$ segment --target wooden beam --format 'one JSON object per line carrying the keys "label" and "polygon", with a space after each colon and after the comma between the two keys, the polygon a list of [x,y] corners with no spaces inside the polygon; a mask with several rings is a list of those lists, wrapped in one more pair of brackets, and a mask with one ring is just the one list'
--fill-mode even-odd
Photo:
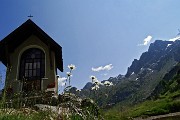
{"label": "wooden beam", "polygon": [[53,68],[52,57],[50,44],[48,44],[49,52],[50,65],[50,69],[52,70]]}
{"label": "wooden beam", "polygon": [[8,45],[6,41],[5,48],[5,56],[6,54],[7,67],[10,66],[11,66],[10,59],[10,55]]}

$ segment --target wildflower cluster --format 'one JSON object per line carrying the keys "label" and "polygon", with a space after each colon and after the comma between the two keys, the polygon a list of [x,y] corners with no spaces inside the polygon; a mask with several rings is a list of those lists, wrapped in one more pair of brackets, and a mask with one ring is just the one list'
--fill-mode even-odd
{"label": "wildflower cluster", "polygon": [[[72,76],[72,72],[76,67],[75,65],[71,64],[72,65],[68,65],[68,67],[70,70],[71,71],[67,72],[67,78],[63,78],[61,79],[65,81],[64,87],[65,86],[63,94],[59,94],[58,98],[59,100],[59,105],[60,112],[58,116],[58,119],[64,119],[62,118],[69,119],[79,119],[88,120],[90,119],[95,120],[99,118],[100,117],[99,114],[98,106],[94,103],[92,99],[87,98],[83,99],[79,97],[81,93],[81,90],[77,89],[75,90],[76,94],[75,94],[70,90],[74,91],[71,88],[70,81]],[[99,86],[99,82],[95,76],[93,77],[92,75],[92,82],[96,84],[95,87],[96,90]],[[68,86],[65,85],[69,82]]]}
{"label": "wildflower cluster", "polygon": [[[113,83],[109,81],[104,81],[100,82],[95,76],[90,76],[91,82],[92,80],[92,85],[91,89],[93,94],[91,96],[91,92],[90,90],[90,95],[93,100],[96,101],[97,104],[101,104],[101,106],[107,106],[99,99],[104,99],[102,100],[106,101],[109,95],[110,87],[108,86],[113,86]],[[103,88],[99,90],[100,87],[101,87]]]}
{"label": "wildflower cluster", "polygon": [[68,67],[70,70],[70,72],[67,72],[67,78],[69,81],[69,87],[70,85],[70,79],[72,75],[72,70],[75,70],[76,69],[75,65],[71,64],[72,65],[68,65]]}
{"label": "wildflower cluster", "polygon": [[92,88],[90,89],[93,90],[98,90],[99,88],[100,83],[101,84],[95,76],[90,76],[91,80],[92,78],[92,83],[94,84]]}
{"label": "wildflower cluster", "polygon": [[110,86],[114,85],[113,84],[112,82],[106,81],[103,83],[102,83],[94,76],[90,76],[91,80],[92,80],[93,86],[91,89],[92,90],[98,90],[100,87],[100,85],[103,85],[107,87]]}
{"label": "wildflower cluster", "polygon": [[112,82],[106,81],[104,83],[105,86],[112,86],[114,84]]}
{"label": "wildflower cluster", "polygon": [[[71,88],[71,83],[72,71],[76,69],[76,66],[72,64],[71,64],[69,65],[68,66],[68,67],[70,71],[68,72],[66,72],[67,77],[58,77],[58,83],[60,86],[64,86],[64,91],[69,91]],[[59,91],[60,93],[60,90]]]}

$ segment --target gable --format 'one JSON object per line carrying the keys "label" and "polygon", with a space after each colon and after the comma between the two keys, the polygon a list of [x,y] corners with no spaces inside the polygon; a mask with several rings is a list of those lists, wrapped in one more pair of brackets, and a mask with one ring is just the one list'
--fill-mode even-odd
{"label": "gable", "polygon": [[63,68],[62,51],[62,47],[58,44],[49,36],[40,28],[31,20],[29,19],[19,27],[7,36],[2,40],[0,42],[0,59],[4,65],[7,65],[8,61],[8,57],[9,53],[11,53],[21,44],[25,41],[28,40],[26,39],[32,35],[34,35],[36,36],[44,43],[49,47],[49,49],[55,52],[55,55],[57,67],[59,70],[63,72]]}

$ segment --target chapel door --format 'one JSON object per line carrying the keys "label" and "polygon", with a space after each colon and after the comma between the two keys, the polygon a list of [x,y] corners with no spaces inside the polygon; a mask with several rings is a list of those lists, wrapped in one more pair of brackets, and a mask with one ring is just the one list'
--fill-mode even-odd
{"label": "chapel door", "polygon": [[22,54],[20,62],[20,66],[19,77],[23,84],[22,90],[26,92],[35,91],[41,90],[41,80],[45,75],[45,56],[44,52],[40,49],[36,48],[31,48],[27,50]]}

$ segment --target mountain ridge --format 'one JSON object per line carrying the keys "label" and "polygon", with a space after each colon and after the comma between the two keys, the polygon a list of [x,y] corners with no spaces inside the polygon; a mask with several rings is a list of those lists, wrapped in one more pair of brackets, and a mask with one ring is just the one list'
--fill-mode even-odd
{"label": "mountain ridge", "polygon": [[[156,40],[155,42],[150,44],[148,51],[144,52],[140,57],[138,61],[138,59],[134,59],[132,63],[128,68],[127,72],[124,76],[120,74],[118,75],[124,77],[112,77],[107,80],[111,81],[115,84],[112,89],[107,98],[106,103],[111,103],[115,104],[120,102],[127,101],[132,104],[140,102],[145,100],[149,98],[155,89],[159,84],[159,83],[170,70],[180,62],[180,42],[179,40],[175,41],[170,41]],[[104,103],[103,100],[99,99],[99,103]],[[104,88],[98,91],[102,92]]]}

